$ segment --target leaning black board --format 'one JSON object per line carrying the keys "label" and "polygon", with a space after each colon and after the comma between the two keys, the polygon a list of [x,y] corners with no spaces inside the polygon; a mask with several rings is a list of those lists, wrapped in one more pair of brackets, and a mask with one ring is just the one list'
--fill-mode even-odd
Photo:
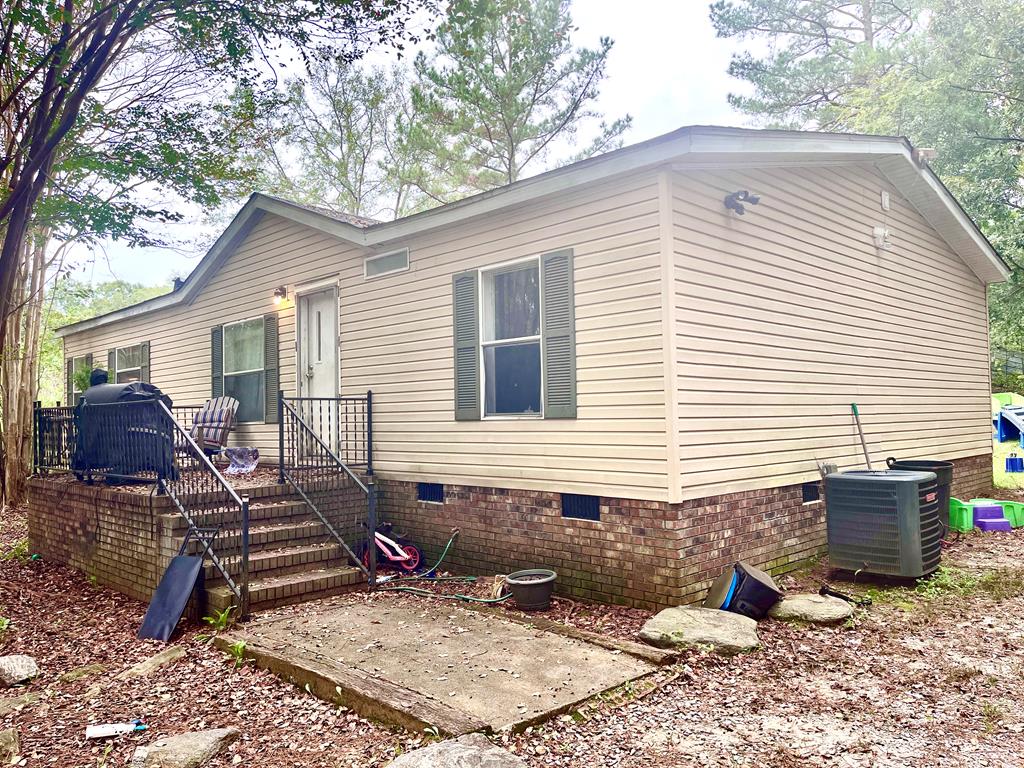
{"label": "leaning black board", "polygon": [[203,557],[196,555],[178,555],[172,559],[153,596],[138,634],[139,639],[155,639],[163,641],[169,640],[177,625],[194,590],[199,594],[203,593],[204,584]]}

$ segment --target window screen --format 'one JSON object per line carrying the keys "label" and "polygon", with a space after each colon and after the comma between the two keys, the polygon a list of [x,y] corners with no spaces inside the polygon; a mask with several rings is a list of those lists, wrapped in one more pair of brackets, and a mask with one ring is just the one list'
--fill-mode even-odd
{"label": "window screen", "polygon": [[524,264],[484,273],[482,279],[483,312],[481,334],[483,350],[485,415],[542,415],[542,388],[539,267],[536,260]]}
{"label": "window screen", "polygon": [[129,383],[141,380],[143,359],[142,344],[118,348],[115,351],[115,383]]}

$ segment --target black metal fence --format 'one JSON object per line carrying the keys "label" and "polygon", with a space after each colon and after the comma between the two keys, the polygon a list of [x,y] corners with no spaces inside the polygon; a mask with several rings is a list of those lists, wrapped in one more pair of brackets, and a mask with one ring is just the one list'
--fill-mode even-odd
{"label": "black metal fence", "polygon": [[70,471],[72,458],[77,438],[77,429],[74,417],[74,406],[44,407],[37,401],[34,406],[33,431],[34,436],[33,447],[33,461],[36,473],[42,470]]}
{"label": "black metal fence", "polygon": [[371,584],[375,583],[376,557],[375,548],[366,546],[368,532],[376,528],[376,493],[373,474],[372,437],[372,391],[363,397],[323,398],[287,398],[279,391],[279,480],[290,484],[325,525],[334,539],[342,546],[352,562],[365,572]]}
{"label": "black metal fence", "polygon": [[222,578],[237,598],[242,615],[248,613],[248,559],[249,537],[248,502],[233,489],[190,435],[191,419],[201,406],[182,406],[170,408],[158,398],[114,403],[44,408],[37,403],[34,414],[34,460],[36,472],[72,471],[78,478],[90,483],[100,479],[113,483],[138,482],[154,484],[169,497],[198,541],[210,544],[208,555]]}

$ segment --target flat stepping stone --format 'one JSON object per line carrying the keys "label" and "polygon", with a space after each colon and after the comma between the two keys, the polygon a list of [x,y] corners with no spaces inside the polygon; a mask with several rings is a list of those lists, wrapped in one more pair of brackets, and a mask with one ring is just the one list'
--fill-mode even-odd
{"label": "flat stepping stone", "polygon": [[142,661],[117,675],[117,680],[124,680],[142,677],[147,677],[167,665],[185,656],[187,651],[181,646],[171,646],[149,658]]}
{"label": "flat stepping stone", "polygon": [[31,656],[23,655],[0,656],[0,682],[5,687],[10,687],[35,678],[39,673],[39,669],[35,661]]}
{"label": "flat stepping stone", "polygon": [[132,759],[131,768],[198,768],[222,752],[226,747],[240,736],[240,731],[236,727],[184,733],[159,739],[150,745],[137,747]]}
{"label": "flat stepping stone", "polygon": [[717,654],[732,655],[756,649],[760,644],[756,630],[757,624],[754,620],[736,613],[708,608],[683,606],[663,610],[647,621],[639,634],[640,638],[654,646],[664,648],[672,647],[679,648],[702,646],[710,646]]}
{"label": "flat stepping stone", "polygon": [[42,698],[42,694],[33,692],[29,692],[15,697],[0,698],[0,717],[4,716],[11,712],[31,705],[37,702]]}
{"label": "flat stepping stone", "polygon": [[103,664],[90,664],[73,669],[61,675],[58,679],[59,682],[64,683],[74,682],[81,679],[103,673],[106,668]]}
{"label": "flat stepping stone", "polygon": [[389,764],[386,768],[527,768],[527,764],[516,756],[490,742],[486,737],[480,734],[468,734],[457,739],[444,741],[401,755]]}
{"label": "flat stepping stone", "polygon": [[836,597],[811,593],[787,595],[770,609],[769,616],[780,621],[827,625],[841,623],[853,616],[854,610],[852,604]]}

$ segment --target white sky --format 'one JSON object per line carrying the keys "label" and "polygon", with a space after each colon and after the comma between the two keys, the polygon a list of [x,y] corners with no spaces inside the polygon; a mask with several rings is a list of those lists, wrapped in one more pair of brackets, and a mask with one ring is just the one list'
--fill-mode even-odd
{"label": "white sky", "polygon": [[[740,87],[726,72],[735,43],[717,38],[708,17],[708,0],[575,0],[572,13],[578,30],[573,42],[592,47],[603,34],[615,40],[597,108],[612,120],[628,113],[633,116],[632,128],[624,137],[625,144],[633,144],[690,124],[746,125],[746,117],[732,110],[725,97]],[[176,248],[133,249],[111,242],[93,255],[83,251],[75,256],[82,265],[77,277],[98,282],[115,278],[148,284],[165,283],[174,275],[185,276],[194,268],[226,221],[216,226],[204,224],[201,212],[197,211],[191,219],[168,229],[166,237],[180,243]],[[374,64],[382,59],[374,55]]]}

